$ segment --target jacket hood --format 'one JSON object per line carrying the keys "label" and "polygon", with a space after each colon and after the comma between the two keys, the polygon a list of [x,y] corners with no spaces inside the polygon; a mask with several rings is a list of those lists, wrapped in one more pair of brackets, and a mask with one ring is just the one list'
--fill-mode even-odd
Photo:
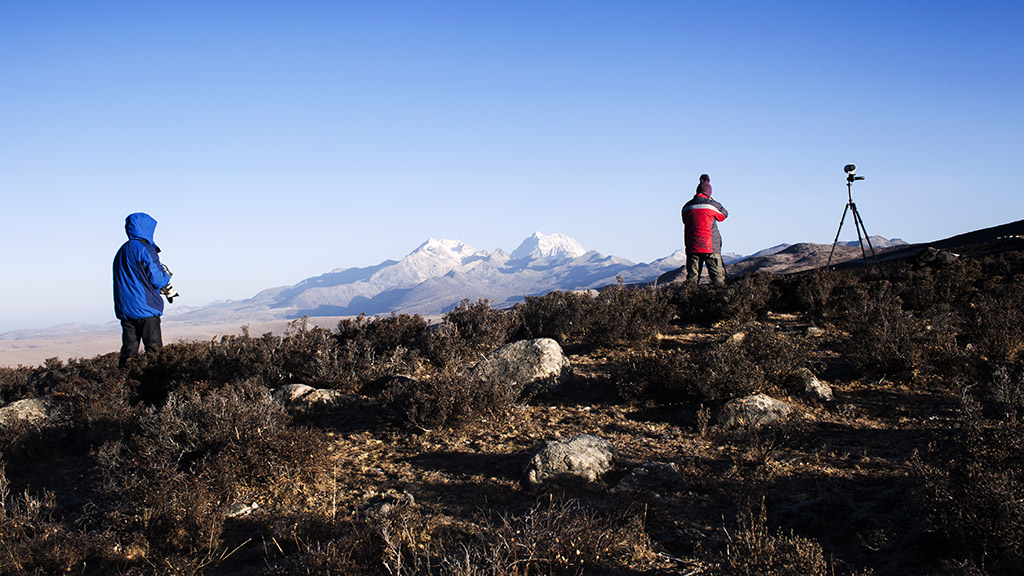
{"label": "jacket hood", "polygon": [[126,233],[129,239],[140,239],[156,246],[154,239],[155,228],[157,224],[156,220],[147,214],[139,212],[131,214],[126,217],[125,224]]}

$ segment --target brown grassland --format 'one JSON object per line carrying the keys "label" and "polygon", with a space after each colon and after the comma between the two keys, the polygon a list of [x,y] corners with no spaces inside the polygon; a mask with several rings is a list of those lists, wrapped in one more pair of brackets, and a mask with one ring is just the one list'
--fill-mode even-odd
{"label": "brown grassland", "polygon": [[[286,335],[243,335],[169,345],[118,370],[116,354],[0,370],[2,403],[44,397],[62,408],[47,424],[9,423],[0,436],[0,574],[240,574],[462,575],[663,574],[712,575],[1021,574],[1024,562],[1024,242],[1005,239],[974,246],[952,264],[932,267],[897,261],[883,263],[881,273],[863,266],[779,276],[753,274],[734,279],[724,289],[612,286],[597,296],[560,292],[532,298],[510,310],[494,310],[485,302],[463,302],[433,327],[416,315],[344,320],[332,331],[297,321]],[[516,398],[472,379],[463,368],[508,341],[552,337],[564,347],[575,373],[562,393]],[[561,482],[534,488],[522,482],[527,461],[545,441],[585,433],[606,438],[617,450],[615,469],[593,483]],[[725,401],[762,391],[795,407],[786,422],[758,428],[722,429],[715,417]],[[291,413],[269,395],[276,386],[299,382],[345,394],[312,410]],[[613,489],[632,468],[650,462],[675,464],[679,482],[637,491]],[[809,369],[835,391],[832,402],[809,401],[790,382],[798,369]],[[242,515],[238,505],[259,505]]]}

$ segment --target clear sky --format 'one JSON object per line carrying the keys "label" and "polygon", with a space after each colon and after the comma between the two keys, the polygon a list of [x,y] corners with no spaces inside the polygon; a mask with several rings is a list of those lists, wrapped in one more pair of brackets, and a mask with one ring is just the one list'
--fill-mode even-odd
{"label": "clear sky", "polygon": [[[364,266],[402,257],[430,237],[461,240],[482,249],[511,251],[533,231],[565,233],[598,252],[649,263],[682,247],[679,210],[705,172],[731,217],[721,225],[725,251],[746,254],[781,243],[832,242],[847,200],[843,165],[855,162],[866,180],[854,184],[854,197],[869,233],[918,243],[1024,218],[1024,1],[866,2],[515,1],[209,2],[0,2],[0,332],[65,323],[112,321],[111,260],[124,238],[124,216],[142,210],[158,219],[156,238],[182,297],[171,306],[237,299],[338,268]],[[842,239],[857,238],[848,218]]]}

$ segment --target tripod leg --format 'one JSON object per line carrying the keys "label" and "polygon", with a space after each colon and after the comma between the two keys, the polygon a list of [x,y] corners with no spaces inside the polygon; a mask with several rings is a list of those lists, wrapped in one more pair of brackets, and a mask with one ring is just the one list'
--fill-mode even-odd
{"label": "tripod leg", "polygon": [[867,257],[864,245],[864,240],[868,233],[862,228],[862,224],[855,204],[851,204],[854,222],[858,238],[858,242],[862,251],[862,258],[866,265],[867,261]]}
{"label": "tripod leg", "polygon": [[842,229],[845,218],[850,207],[850,203],[848,203],[844,209],[843,213],[836,236],[831,249],[826,268],[830,265],[833,254],[840,234]]}
{"label": "tripod leg", "polygon": [[[867,232],[862,219],[854,204],[853,209],[854,218],[858,228],[858,236],[860,239],[860,232],[863,231],[864,240],[866,241],[871,252],[872,257],[880,275],[881,271],[880,265],[872,245],[871,246],[870,238]],[[861,244],[863,259],[867,265],[867,257],[864,251],[863,242]]]}

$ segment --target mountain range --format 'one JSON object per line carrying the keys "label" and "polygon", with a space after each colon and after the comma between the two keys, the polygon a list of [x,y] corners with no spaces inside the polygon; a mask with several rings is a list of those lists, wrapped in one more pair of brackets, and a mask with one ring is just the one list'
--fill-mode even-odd
{"label": "mountain range", "polygon": [[[370,267],[338,269],[302,281],[294,285],[263,290],[250,299],[220,302],[201,307],[168,309],[166,319],[190,324],[270,321],[308,316],[313,317],[387,314],[393,312],[439,315],[451,309],[464,299],[488,299],[494,308],[508,307],[528,296],[557,291],[596,289],[621,281],[628,283],[652,282],[665,272],[678,269],[686,263],[683,250],[649,263],[634,263],[626,259],[586,250],[579,242],[565,235],[535,232],[510,253],[499,250],[488,252],[457,240],[429,239],[399,261],[389,260]],[[804,244],[791,246],[784,243],[749,256],[725,255],[731,276],[751,270],[743,262],[774,257],[795,250],[819,253],[821,245]],[[858,248],[837,245],[837,262],[860,256]],[[902,241],[873,237],[872,244],[877,248],[902,244]],[[797,261],[788,272],[802,269]],[[773,273],[784,271],[774,265]],[[768,264],[758,260],[760,267]]]}
{"label": "mountain range", "polygon": [[626,259],[586,250],[576,240],[564,235],[535,232],[510,253],[499,250],[489,252],[457,240],[429,239],[399,261],[389,260],[370,267],[339,269],[304,280],[295,285],[263,290],[250,299],[215,303],[197,308],[177,308],[166,312],[166,319],[194,323],[264,321],[311,316],[375,315],[396,312],[430,315],[444,314],[464,299],[488,299],[493,307],[507,307],[531,295],[540,295],[557,290],[579,290],[597,288],[621,281],[632,283],[651,281],[667,270],[678,268],[685,263],[685,255],[680,251],[650,263],[634,263]]}

